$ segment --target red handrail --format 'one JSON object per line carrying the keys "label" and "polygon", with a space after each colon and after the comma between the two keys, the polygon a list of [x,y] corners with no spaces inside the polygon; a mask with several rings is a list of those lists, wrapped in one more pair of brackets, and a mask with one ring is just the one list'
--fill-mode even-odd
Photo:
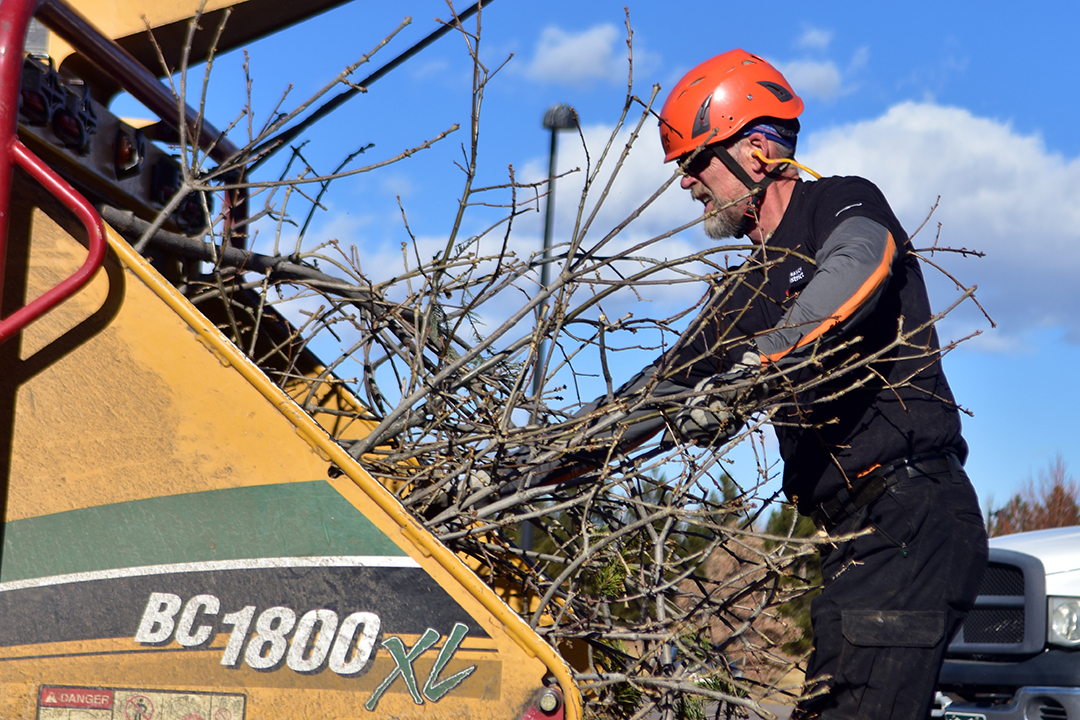
{"label": "red handrail", "polygon": [[[102,220],[93,206],[41,160],[16,139],[10,144],[9,152],[13,154],[15,162],[30,174],[75,214],[85,227],[88,235],[89,253],[82,266],[73,274],[0,322],[0,343],[5,341],[60,303],[73,295],[86,285],[103,263],[107,246]],[[5,206],[9,198],[4,198]]]}
{"label": "red handrail", "polygon": [[0,0],[0,113],[0,295],[2,293],[7,245],[13,163],[22,168],[74,213],[86,229],[89,250],[87,259],[75,273],[0,322],[0,344],[15,335],[35,320],[80,290],[102,265],[106,251],[105,231],[101,218],[91,204],[17,139],[17,121],[23,60],[23,44],[29,22],[39,0]]}

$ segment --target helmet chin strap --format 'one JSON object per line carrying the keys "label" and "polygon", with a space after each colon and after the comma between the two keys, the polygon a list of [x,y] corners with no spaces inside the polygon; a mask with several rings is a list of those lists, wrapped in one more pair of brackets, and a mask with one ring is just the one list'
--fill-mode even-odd
{"label": "helmet chin strap", "polygon": [[709,147],[715,156],[719,158],[733,175],[742,182],[750,192],[750,200],[744,213],[740,227],[735,236],[736,239],[741,238],[747,234],[757,222],[765,195],[766,188],[780,175],[779,168],[769,167],[765,176],[759,181],[754,181],[745,170],[725,148],[717,143]]}

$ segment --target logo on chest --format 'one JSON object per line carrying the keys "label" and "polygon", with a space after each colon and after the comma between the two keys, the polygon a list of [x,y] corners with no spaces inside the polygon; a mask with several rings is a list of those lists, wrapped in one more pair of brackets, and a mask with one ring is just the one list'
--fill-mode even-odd
{"label": "logo on chest", "polygon": [[789,272],[789,285],[794,286],[802,282],[805,278],[805,270],[801,266]]}

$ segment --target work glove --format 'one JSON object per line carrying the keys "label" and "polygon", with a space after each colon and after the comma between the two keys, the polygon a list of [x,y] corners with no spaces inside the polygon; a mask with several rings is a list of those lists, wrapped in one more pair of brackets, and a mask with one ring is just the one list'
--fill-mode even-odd
{"label": "work glove", "polygon": [[[759,381],[762,366],[759,354],[748,350],[729,372],[702,380],[694,388],[695,395],[675,415],[673,421],[675,433],[685,442],[695,441],[700,445],[717,444],[725,442],[735,436],[743,427],[745,419],[733,408],[748,397],[764,397],[768,392],[768,385]],[[736,390],[732,385],[740,385]]]}
{"label": "work glove", "polygon": [[760,354],[755,350],[747,350],[739,361],[734,364],[729,371],[723,373],[720,377],[726,379],[729,383],[733,383],[737,381],[751,378],[756,379],[762,372],[762,363]]}
{"label": "work glove", "polygon": [[725,396],[731,396],[730,392],[723,391],[726,384],[722,376],[704,379],[694,387],[695,395],[680,409],[675,413],[673,420],[674,432],[683,442],[696,442],[700,445],[706,445],[722,443],[734,436],[741,429],[743,422],[731,409]]}

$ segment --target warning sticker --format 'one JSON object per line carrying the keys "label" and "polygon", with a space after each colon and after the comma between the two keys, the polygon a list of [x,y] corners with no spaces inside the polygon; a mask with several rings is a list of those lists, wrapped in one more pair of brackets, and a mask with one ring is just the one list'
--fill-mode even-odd
{"label": "warning sticker", "polygon": [[44,707],[94,709],[111,710],[113,706],[113,691],[109,690],[93,688],[77,688],[44,686],[41,690],[39,704]]}
{"label": "warning sticker", "polygon": [[120,689],[50,686],[43,686],[39,694],[38,720],[244,720],[246,696],[232,694],[167,692]]}

